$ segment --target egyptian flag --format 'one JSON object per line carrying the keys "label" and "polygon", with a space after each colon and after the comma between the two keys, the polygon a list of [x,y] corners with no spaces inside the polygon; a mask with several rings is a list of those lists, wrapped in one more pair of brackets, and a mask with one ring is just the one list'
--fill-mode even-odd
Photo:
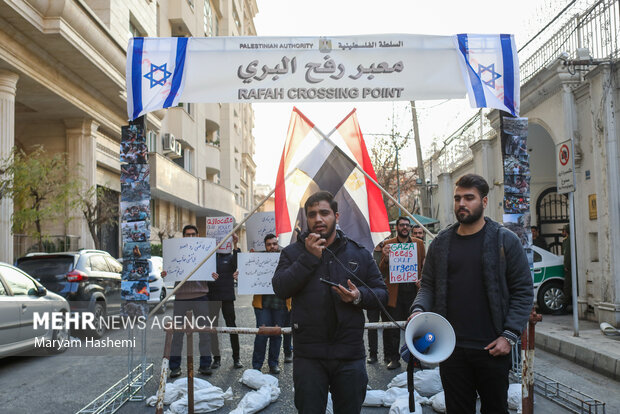
{"label": "egyptian flag", "polygon": [[355,161],[376,181],[376,177],[354,110],[340,123],[330,138],[335,143],[336,147],[322,137],[312,122],[301,113],[298,109],[294,107],[276,181],[275,202],[276,232],[280,239],[281,247],[295,241],[299,233],[308,230],[303,206],[308,197],[318,191],[328,191],[334,195],[340,213],[339,228],[350,238],[361,244],[371,252],[377,244],[390,234],[388,219],[380,190],[355,167]]}

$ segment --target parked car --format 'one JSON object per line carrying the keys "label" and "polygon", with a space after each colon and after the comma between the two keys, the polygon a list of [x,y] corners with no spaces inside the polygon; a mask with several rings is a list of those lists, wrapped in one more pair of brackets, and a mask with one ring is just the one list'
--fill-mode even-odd
{"label": "parked car", "polygon": [[536,246],[532,246],[534,254],[534,290],[536,303],[538,308],[541,313],[560,313],[565,310],[564,295],[563,291],[564,275],[563,258]]}
{"label": "parked car", "polygon": [[69,333],[66,328],[54,330],[41,327],[34,328],[33,320],[35,311],[40,314],[51,312],[60,312],[67,313],[70,309],[69,303],[61,296],[49,291],[29,275],[13,266],[0,262],[0,358],[30,350],[35,349],[35,339],[56,340],[60,346],[45,348],[50,353],[60,353],[66,351],[65,340],[69,340]]}
{"label": "parked car", "polygon": [[[151,258],[147,259],[149,266],[148,283],[149,281],[149,298],[147,302],[149,306],[153,307],[160,303],[165,297],[167,293],[167,289],[161,276],[161,273],[163,269],[163,258],[159,256],[151,256]],[[164,313],[170,301],[168,301],[159,309],[158,313]],[[118,261],[122,264],[123,259],[119,257]]]}
{"label": "parked car", "polygon": [[69,302],[72,312],[92,312],[95,317],[94,329],[88,333],[94,337],[101,338],[105,332],[106,326],[100,323],[101,319],[111,315],[116,315],[120,313],[121,301],[121,279],[122,265],[107,252],[99,250],[82,249],[76,252],[48,253],[32,253],[18,259],[16,263],[17,267],[30,274],[46,288],[62,296]]}

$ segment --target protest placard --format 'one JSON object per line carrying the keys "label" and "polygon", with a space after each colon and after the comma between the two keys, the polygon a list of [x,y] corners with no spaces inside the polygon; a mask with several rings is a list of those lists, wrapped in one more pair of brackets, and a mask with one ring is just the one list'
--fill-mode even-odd
{"label": "protest placard", "polygon": [[[226,235],[232,231],[234,224],[234,218],[231,216],[222,216],[218,217],[206,217],[206,237],[213,238],[216,240],[216,244],[220,242]],[[216,251],[219,253],[232,253],[233,241],[231,237]]]}
{"label": "protest placard", "polygon": [[417,261],[418,257],[416,243],[395,243],[390,245],[389,260],[390,283],[414,283],[418,281],[418,265]]}
{"label": "protest placard", "polygon": [[256,212],[246,222],[246,226],[247,248],[256,252],[264,252],[265,250],[264,237],[268,234],[275,234],[275,212]]}
{"label": "protest placard", "polygon": [[[179,238],[167,239],[163,241],[163,268],[167,273],[165,280],[167,285],[171,282],[183,280],[216,246],[216,241],[212,238],[204,238],[191,237],[187,238]],[[212,273],[216,272],[216,256],[214,253],[189,280],[204,280],[213,281]]]}
{"label": "protest placard", "polygon": [[272,279],[280,257],[280,253],[239,253],[237,256],[239,273],[238,282],[238,294],[274,294],[272,286]]}

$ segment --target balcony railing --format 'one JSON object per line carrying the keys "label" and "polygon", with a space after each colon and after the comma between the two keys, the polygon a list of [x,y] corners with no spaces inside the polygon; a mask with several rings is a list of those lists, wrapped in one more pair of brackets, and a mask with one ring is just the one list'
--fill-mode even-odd
{"label": "balcony railing", "polygon": [[[576,2],[574,7],[566,9],[558,19],[565,22],[555,33],[551,31],[555,27],[551,24],[548,30],[543,31],[533,38],[519,52],[523,62],[520,66],[521,85],[523,85],[558,57],[561,52],[568,52],[571,58],[576,57],[576,48],[588,48],[593,59],[614,59],[620,57],[620,0],[600,0],[581,13],[575,13],[575,9],[584,1]],[[553,34],[547,38],[549,33]]]}

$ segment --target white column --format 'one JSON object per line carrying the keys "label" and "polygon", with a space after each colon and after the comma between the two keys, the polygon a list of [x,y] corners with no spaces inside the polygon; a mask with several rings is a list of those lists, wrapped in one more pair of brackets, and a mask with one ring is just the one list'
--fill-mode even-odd
{"label": "white column", "polygon": [[[16,88],[19,77],[20,76],[12,72],[0,70],[0,159],[6,159],[10,154],[15,142],[15,100]],[[12,199],[5,197],[0,197],[0,261],[9,263],[13,263],[13,235],[11,229],[11,216],[13,212],[13,203]]]}
{"label": "white column", "polygon": [[[74,177],[81,177],[82,181],[81,186],[81,191],[85,192],[91,187],[96,185],[96,134],[99,124],[92,120],[80,119],[65,119],[64,121],[66,128],[66,141],[67,163]],[[76,210],[67,212],[72,219],[67,228],[67,235],[76,236],[80,236],[79,248],[85,248],[90,249],[94,248],[94,243],[86,222],[81,211]]]}

